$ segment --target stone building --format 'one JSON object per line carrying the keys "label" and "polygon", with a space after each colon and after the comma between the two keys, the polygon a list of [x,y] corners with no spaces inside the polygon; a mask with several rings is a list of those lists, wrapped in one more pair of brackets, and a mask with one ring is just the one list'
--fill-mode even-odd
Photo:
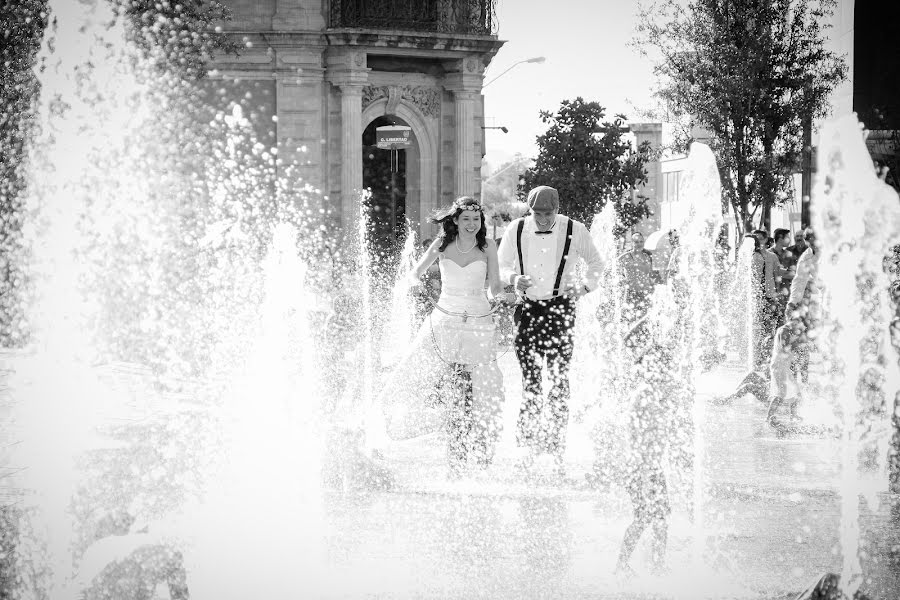
{"label": "stone building", "polygon": [[[320,192],[333,209],[334,218],[347,231],[360,215],[359,189],[372,188],[376,222],[385,233],[402,226],[404,216],[420,227],[420,233],[431,233],[423,222],[428,213],[459,195],[480,195],[479,171],[484,150],[482,74],[503,43],[497,39],[495,0],[224,0],[234,17],[223,26],[234,39],[244,44],[239,56],[218,57],[214,75],[250,113],[260,136],[277,146],[283,162],[297,161],[302,178]],[[411,146],[392,157],[392,151],[375,149],[373,129],[386,124],[411,127]]]}

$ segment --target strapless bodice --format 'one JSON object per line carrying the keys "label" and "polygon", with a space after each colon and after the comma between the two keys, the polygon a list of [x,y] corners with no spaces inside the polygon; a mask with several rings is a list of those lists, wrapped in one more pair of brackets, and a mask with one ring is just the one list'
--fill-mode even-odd
{"label": "strapless bodice", "polygon": [[479,260],[462,267],[450,259],[442,258],[439,264],[441,275],[441,293],[437,305],[439,309],[432,311],[429,321],[432,337],[441,358],[446,362],[468,364],[486,364],[495,358],[493,343],[495,325],[491,316],[474,317],[461,315],[485,315],[491,311],[485,288],[487,262]]}
{"label": "strapless bodice", "polygon": [[441,296],[481,296],[485,294],[485,285],[487,266],[486,261],[477,260],[463,267],[447,258],[440,260],[439,266],[441,275]]}

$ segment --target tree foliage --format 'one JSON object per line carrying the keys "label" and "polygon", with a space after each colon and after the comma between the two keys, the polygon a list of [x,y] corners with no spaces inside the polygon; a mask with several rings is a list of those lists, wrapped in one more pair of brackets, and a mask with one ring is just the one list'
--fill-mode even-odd
{"label": "tree foliage", "polygon": [[229,19],[231,14],[228,8],[217,0],[109,0],[118,15],[126,17],[132,40],[144,51],[145,57],[152,59],[158,68],[170,74],[178,74],[190,81],[205,77],[210,60],[216,52],[236,53],[237,46],[215,23]]}
{"label": "tree foliage", "polygon": [[[0,343],[16,345],[23,342],[27,334],[22,328],[22,307],[27,281],[21,268],[23,201],[28,183],[26,175],[29,140],[34,131],[34,108],[40,89],[36,61],[46,31],[54,20],[46,0],[0,0],[0,123],[0,281]],[[213,23],[229,18],[228,8],[216,0],[97,0],[111,4],[117,17],[124,19],[130,40],[141,49],[145,63],[153,65],[158,73],[166,73],[174,93],[193,95],[192,83],[204,77],[209,60],[215,52],[236,52],[236,46]],[[56,52],[64,52],[65,48],[56,48]]]}
{"label": "tree foliage", "polygon": [[847,68],[842,58],[824,48],[825,21],[834,9],[835,0],[691,0],[685,8],[679,0],[661,0],[640,8],[637,47],[658,60],[654,70],[663,82],[656,94],[676,112],[711,132],[723,186],[724,200],[734,208],[737,223],[744,231],[751,229],[757,210],[761,208],[761,220],[767,227],[770,208],[790,199],[791,175],[799,170],[804,149],[804,126],[827,115],[829,94],[846,76]]}
{"label": "tree foliage", "polygon": [[21,302],[25,281],[18,259],[22,252],[22,194],[25,187],[24,169],[27,141],[34,126],[33,107],[39,85],[34,69],[44,30],[48,23],[47,0],[0,0],[0,107],[0,342],[7,345],[22,344],[24,332],[20,328],[22,313]]}
{"label": "tree foliage", "polygon": [[605,109],[597,102],[587,102],[578,96],[575,100],[564,100],[556,113],[540,112],[542,122],[548,125],[547,132],[537,137],[539,153],[534,166],[525,172],[519,190],[519,197],[524,198],[529,190],[538,185],[546,185],[556,188],[560,195],[561,211],[576,219],[587,222],[610,201],[616,202],[620,231],[631,227],[651,213],[645,199],[640,197],[632,202],[632,190],[646,181],[645,165],[649,158],[650,148],[646,143],[635,149],[624,136],[627,132],[624,116],[618,115],[611,121],[605,120]]}

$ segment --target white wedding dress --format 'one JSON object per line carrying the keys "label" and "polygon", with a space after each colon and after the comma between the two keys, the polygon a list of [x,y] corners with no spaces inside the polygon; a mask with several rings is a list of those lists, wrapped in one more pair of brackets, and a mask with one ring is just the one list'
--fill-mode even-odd
{"label": "white wedding dress", "polygon": [[[488,263],[481,259],[463,267],[441,255],[439,265],[442,285],[438,305],[424,321],[408,352],[393,369],[382,392],[382,405],[385,409],[388,435],[394,439],[406,439],[434,431],[444,424],[451,399],[445,398],[436,406],[429,399],[444,376],[452,372],[455,363],[471,373],[472,389],[472,410],[474,421],[491,430],[496,437],[503,394],[502,376],[496,362],[495,339],[496,329],[492,316],[482,316],[491,311],[485,288]],[[462,318],[458,313],[475,316]]]}

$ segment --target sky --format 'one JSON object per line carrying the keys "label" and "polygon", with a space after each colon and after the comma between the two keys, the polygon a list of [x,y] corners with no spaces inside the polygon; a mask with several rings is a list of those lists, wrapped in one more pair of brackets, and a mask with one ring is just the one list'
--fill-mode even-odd
{"label": "sky", "polygon": [[499,129],[486,129],[486,157],[491,172],[516,153],[534,157],[537,153],[535,138],[547,129],[538,116],[541,110],[555,111],[562,100],[581,96],[587,101],[597,101],[606,108],[608,118],[619,112],[634,118],[634,105],[645,109],[650,103],[653,86],[652,63],[627,45],[634,38],[638,0],[498,0],[499,39],[506,41],[485,72],[483,80],[487,83],[517,61],[540,56],[547,58],[543,64],[522,63],[518,65],[484,88],[485,126],[506,126],[509,132],[505,134]]}

